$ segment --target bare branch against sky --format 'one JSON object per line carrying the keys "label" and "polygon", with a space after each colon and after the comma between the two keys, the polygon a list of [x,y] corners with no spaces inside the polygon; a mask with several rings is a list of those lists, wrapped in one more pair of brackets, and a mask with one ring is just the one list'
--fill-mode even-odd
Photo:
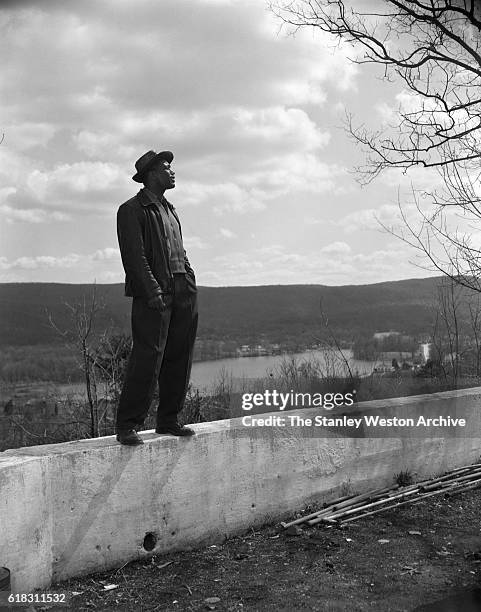
{"label": "bare branch against sky", "polygon": [[364,151],[365,161],[356,169],[360,183],[369,184],[387,170],[401,170],[405,174],[412,168],[437,171],[438,183],[427,188],[413,189],[413,200],[421,216],[417,229],[406,219],[402,209],[406,202],[399,198],[404,228],[408,230],[408,238],[399,230],[393,232],[417,248],[435,268],[469,287],[480,290],[478,282],[481,272],[478,244],[481,194],[480,186],[481,132],[481,5],[473,0],[433,0],[429,2],[414,0],[373,0],[358,2],[350,0],[301,0],[293,2],[276,2],[271,8],[283,22],[296,31],[302,28],[319,30],[352,47],[353,55],[352,61],[361,66],[374,65],[384,70],[383,78],[386,83],[400,83],[404,89],[398,97],[398,106],[387,111],[391,118],[383,124],[371,126],[359,125],[354,112],[347,117],[347,130]]}

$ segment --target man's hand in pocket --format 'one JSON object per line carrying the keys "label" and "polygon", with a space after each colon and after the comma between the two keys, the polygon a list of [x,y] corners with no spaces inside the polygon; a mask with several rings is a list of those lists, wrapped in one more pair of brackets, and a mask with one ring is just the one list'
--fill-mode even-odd
{"label": "man's hand in pocket", "polygon": [[161,311],[166,309],[167,307],[166,303],[162,295],[158,295],[151,298],[147,301],[147,304],[150,308]]}

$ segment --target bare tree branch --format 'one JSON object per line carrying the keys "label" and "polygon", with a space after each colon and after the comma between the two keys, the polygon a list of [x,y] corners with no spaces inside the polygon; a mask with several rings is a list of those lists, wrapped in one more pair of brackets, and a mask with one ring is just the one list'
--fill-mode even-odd
{"label": "bare tree branch", "polygon": [[389,230],[425,255],[431,266],[457,282],[476,291],[481,291],[481,253],[466,230],[452,230],[449,210],[454,207],[465,222],[477,224],[481,217],[481,3],[477,0],[373,0],[367,3],[363,0],[272,0],[270,8],[290,31],[305,27],[317,28],[332,35],[337,42],[351,47],[357,53],[351,60],[359,64],[374,64],[383,68],[383,78],[390,81],[397,79],[405,88],[403,99],[397,108],[391,110],[391,120],[375,129],[355,124],[352,115],[346,114],[345,126],[348,133],[365,153],[365,163],[355,169],[360,184],[368,184],[388,169],[397,169],[405,173],[412,167],[431,169],[438,173],[441,187],[421,194],[432,212],[423,212],[416,195],[419,224],[416,228],[400,211],[406,232],[393,228]]}

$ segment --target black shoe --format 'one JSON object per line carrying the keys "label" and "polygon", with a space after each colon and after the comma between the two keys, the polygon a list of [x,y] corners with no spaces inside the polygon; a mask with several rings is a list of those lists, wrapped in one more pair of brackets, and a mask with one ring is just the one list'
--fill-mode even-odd
{"label": "black shoe", "polygon": [[138,435],[136,431],[132,429],[133,430],[120,430],[117,432],[116,439],[119,442],[124,445],[135,445],[144,444],[142,438]]}
{"label": "black shoe", "polygon": [[155,431],[159,434],[170,434],[176,436],[191,436],[195,435],[195,431],[192,429],[184,426],[180,426],[178,423],[175,423],[171,425],[166,425],[161,427],[157,427]]}

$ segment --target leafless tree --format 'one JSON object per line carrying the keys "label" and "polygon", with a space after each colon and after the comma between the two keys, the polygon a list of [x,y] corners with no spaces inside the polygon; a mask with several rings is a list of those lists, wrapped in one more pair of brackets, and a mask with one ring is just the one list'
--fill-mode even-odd
{"label": "leafless tree", "polygon": [[[393,113],[391,122],[376,130],[356,124],[353,115],[347,115],[346,124],[349,133],[366,153],[365,163],[357,169],[359,181],[367,184],[387,169],[400,169],[405,173],[415,166],[438,171],[440,188],[415,192],[415,201],[421,216],[420,228],[406,223],[407,233],[393,231],[421,251],[435,268],[450,276],[454,281],[479,292],[481,287],[477,279],[481,276],[481,251],[471,238],[465,223],[477,223],[481,218],[481,2],[477,0],[276,0],[271,3],[271,8],[285,24],[295,29],[310,26],[329,33],[340,43],[350,44],[356,53],[351,60],[358,64],[374,64],[382,68],[382,79],[399,81],[404,87],[403,101]],[[453,229],[453,209],[458,215],[462,227]],[[430,205],[422,211],[420,200]]]}
{"label": "leafless tree", "polygon": [[460,372],[461,343],[460,318],[460,309],[463,296],[460,286],[448,278],[438,286],[435,307],[435,319],[433,327],[432,339],[435,355],[435,359],[446,380],[450,382],[454,389],[457,388]]}
{"label": "leafless tree", "polygon": [[479,299],[479,295],[477,295],[474,300],[471,300],[468,305],[470,317],[470,323],[471,335],[473,346],[474,359],[473,360],[473,369],[475,376],[479,379],[481,376],[481,304]]}
{"label": "leafless tree", "polygon": [[128,359],[131,349],[132,342],[130,336],[120,332],[115,333],[110,329],[106,329],[102,334],[98,343],[93,352],[95,366],[99,373],[100,377],[106,386],[106,393],[116,405],[119,401]]}
{"label": "leafless tree", "polygon": [[443,373],[446,380],[450,380],[456,388],[460,378],[473,377],[479,380],[481,373],[481,299],[479,294],[474,294],[448,278],[444,278],[437,288],[437,298],[434,305],[435,317],[431,341],[434,347],[435,359]]}
{"label": "leafless tree", "polygon": [[345,371],[351,379],[354,377],[349,361],[340,344],[339,340],[333,332],[329,325],[329,318],[327,312],[324,307],[323,300],[320,298],[320,318],[322,334],[320,338],[316,338],[316,341],[321,345],[325,352],[325,354],[331,357],[336,356],[337,371]]}
{"label": "leafless tree", "polygon": [[70,313],[74,328],[73,333],[68,330],[60,330],[50,314],[48,316],[51,324],[65,339],[67,343],[74,346],[79,350],[81,362],[80,366],[83,371],[90,414],[90,421],[91,437],[99,437],[99,400],[97,390],[97,375],[96,371],[98,354],[92,341],[94,323],[97,313],[105,307],[97,297],[96,285],[94,284],[90,297],[83,296],[82,300],[77,304],[63,303]]}

